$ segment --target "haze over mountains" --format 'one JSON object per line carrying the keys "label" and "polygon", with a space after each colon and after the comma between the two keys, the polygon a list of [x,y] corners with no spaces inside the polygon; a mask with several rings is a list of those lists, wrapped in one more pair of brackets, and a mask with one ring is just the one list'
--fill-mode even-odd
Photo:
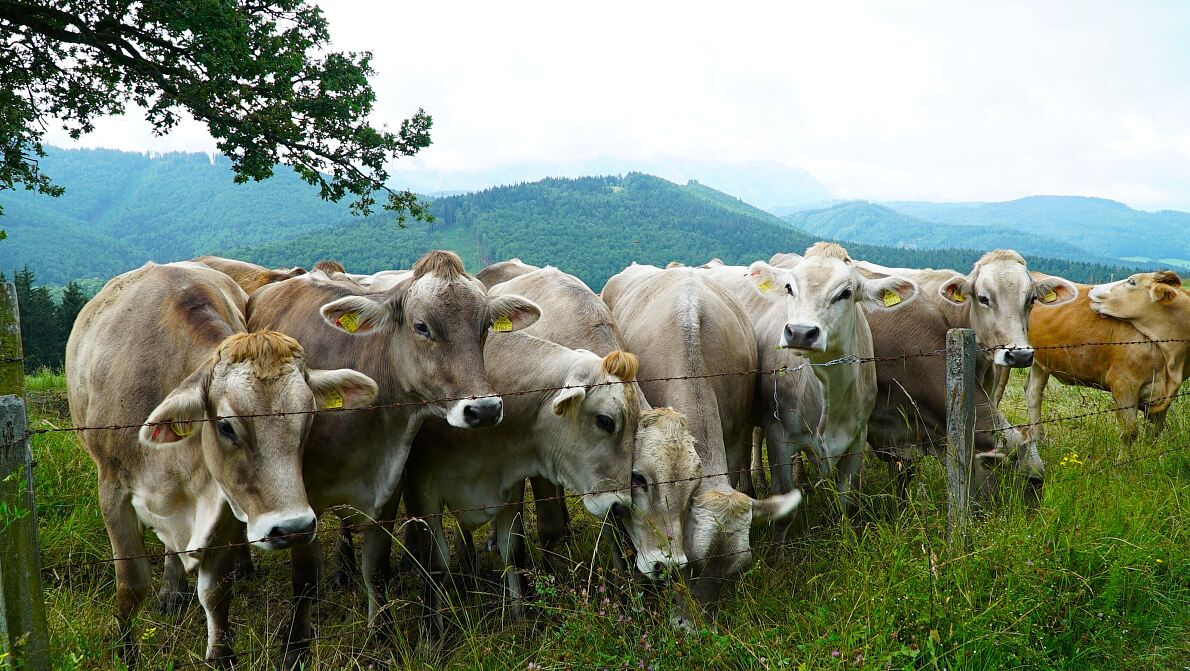
{"label": "haze over mountains", "polygon": [[[1190,258],[1190,215],[1178,212],[1142,213],[1110,200],[1040,196],[1002,203],[972,204],[826,202],[830,193],[807,172],[774,164],[717,165],[686,161],[658,162],[655,172],[698,181],[680,184],[647,174],[548,180],[434,199],[436,222],[400,229],[384,214],[366,220],[349,214],[345,205],[328,204],[285,167],[267,182],[233,185],[227,160],[199,154],[170,154],[153,158],[127,151],[54,149],[41,165],[68,192],[57,200],[24,191],[0,191],[8,240],[0,241],[0,269],[8,271],[27,263],[44,283],[59,284],[78,278],[104,279],[152,260],[164,262],[209,253],[228,253],[271,265],[311,264],[320,258],[337,258],[359,272],[407,266],[428,248],[444,247],[458,250],[473,270],[490,261],[519,256],[531,263],[555,263],[596,286],[631,261],[700,263],[715,255],[735,263],[768,257],[773,250],[798,251],[819,238],[842,239],[855,256],[886,264],[965,268],[989,247],[1013,247],[1030,257],[1030,266],[1081,280],[1109,279],[1127,273],[1116,259],[1127,257],[1177,260]],[[474,180],[497,178],[474,173],[452,182],[448,173],[422,174],[419,191],[454,191]],[[516,169],[532,180],[529,165],[507,170],[500,179],[517,182]],[[782,219],[754,205],[760,202],[777,211],[798,210]]]}

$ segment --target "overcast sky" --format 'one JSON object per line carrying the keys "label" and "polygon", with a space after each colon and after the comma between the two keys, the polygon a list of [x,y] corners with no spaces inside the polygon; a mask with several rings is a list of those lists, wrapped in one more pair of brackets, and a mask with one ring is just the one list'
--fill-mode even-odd
{"label": "overcast sky", "polygon": [[[433,146],[400,169],[487,170],[511,163],[675,157],[728,162],[774,161],[806,168],[839,198],[957,200],[1003,200],[1038,193],[1106,196],[1143,209],[1190,209],[1190,2],[891,2],[885,3],[729,2],[474,3],[323,0],[337,49],[373,50],[379,101],[375,121],[395,124],[421,106],[434,116]],[[142,121],[128,117],[106,120],[78,144],[138,150],[213,150],[213,142],[197,124],[185,126],[166,138],[154,138]],[[72,145],[63,134],[54,133],[53,144]]]}

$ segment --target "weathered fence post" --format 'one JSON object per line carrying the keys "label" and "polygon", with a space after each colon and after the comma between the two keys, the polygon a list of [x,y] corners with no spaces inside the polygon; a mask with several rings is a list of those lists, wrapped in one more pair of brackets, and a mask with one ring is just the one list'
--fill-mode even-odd
{"label": "weathered fence post", "polygon": [[50,655],[40,571],[40,550],[37,538],[37,522],[33,492],[32,458],[27,433],[27,422],[23,398],[24,384],[21,340],[15,286],[5,283],[0,286],[0,395],[0,467],[0,661],[0,666],[40,671],[50,669]]}
{"label": "weathered fence post", "polygon": [[961,537],[970,513],[970,489],[974,442],[974,393],[976,382],[976,356],[974,331],[970,329],[950,329],[947,334],[947,445],[946,464],[948,484],[948,517],[951,539]]}

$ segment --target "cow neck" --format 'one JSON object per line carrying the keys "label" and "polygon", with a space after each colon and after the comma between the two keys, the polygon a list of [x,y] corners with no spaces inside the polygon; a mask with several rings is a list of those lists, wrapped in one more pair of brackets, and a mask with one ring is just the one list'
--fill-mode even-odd
{"label": "cow neck", "polygon": [[[870,368],[874,379],[874,364],[865,362],[857,364],[846,363],[828,366],[816,365],[810,368],[823,387],[823,406],[819,424],[819,434],[824,437],[835,435],[829,429],[831,425],[847,421],[852,414],[851,410],[862,411],[855,407],[855,391],[861,374],[865,372],[865,368]],[[861,308],[855,305],[856,317],[850,339],[851,346],[850,351],[841,351],[828,356],[831,360],[850,355],[866,358],[873,356],[872,335],[865,316]],[[832,466],[839,455],[831,454]],[[869,405],[865,418],[869,416],[871,408]],[[848,442],[843,449],[850,447]]]}
{"label": "cow neck", "polygon": [[[1142,324],[1136,321],[1131,322],[1132,326],[1145,337],[1151,340],[1178,340],[1190,337],[1190,298],[1178,297],[1169,312],[1173,318],[1167,323],[1158,323],[1151,321]],[[1190,343],[1182,342],[1155,342],[1155,346],[1161,351],[1165,366],[1166,383],[1161,397],[1166,398],[1161,406],[1168,406],[1168,397],[1176,394],[1185,376]]]}

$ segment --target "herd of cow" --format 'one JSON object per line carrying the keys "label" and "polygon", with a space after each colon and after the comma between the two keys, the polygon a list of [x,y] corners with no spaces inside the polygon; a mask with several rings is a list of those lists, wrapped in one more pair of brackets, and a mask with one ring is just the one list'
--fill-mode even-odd
{"label": "herd of cow", "polygon": [[[769,521],[780,539],[800,502],[803,459],[837,491],[842,515],[853,516],[865,448],[887,461],[902,497],[913,473],[914,451],[934,452],[945,434],[945,365],[942,351],[948,328],[973,328],[979,345],[975,485],[980,496],[994,496],[1006,471],[1036,489],[1045,469],[1035,449],[1040,427],[1014,428],[996,409],[1008,368],[1029,367],[1029,418],[1040,421],[1041,392],[1048,377],[1111,390],[1128,438],[1135,436],[1137,407],[1160,423],[1189,366],[1190,298],[1173,272],[1144,273],[1094,288],[1027,271],[1024,259],[1012,251],[988,252],[969,273],[882,267],[851,259],[840,245],[819,242],[801,254],[783,254],[746,266],[656,267],[633,264],[609,280],[600,294],[556,268],[502,261],[471,277],[453,252],[430,251],[409,270],[354,276],[334,262],[280,271],[216,257],[139,268],[111,280],[79,315],[69,339],[66,362],[71,413],[76,427],[129,427],[80,432],[98,469],[99,500],[116,560],[116,613],[125,652],[135,654],[134,615],[151,590],[144,529],[152,529],[168,549],[159,605],[180,606],[192,570],[207,623],[207,659],[231,664],[230,577],[251,566],[247,546],[291,552],[295,609],[282,641],[285,668],[297,668],[308,655],[312,602],[322,567],[321,548],[313,541],[322,512],[341,517],[340,560],[354,566],[353,527],[363,530],[362,568],[372,625],[385,624],[388,570],[399,504],[415,519],[408,543],[425,572],[423,636],[441,627],[435,599],[450,561],[442,515],[449,510],[459,526],[459,562],[474,567],[473,530],[488,522],[506,567],[524,566],[523,508],[525,480],[533,483],[541,543],[560,543],[568,534],[567,490],[579,496],[588,512],[621,530],[629,550],[613,553],[650,579],[683,574],[699,606],[713,608],[724,580],[750,564],[750,527]],[[525,588],[520,570],[504,572],[510,607],[518,613]],[[768,471],[774,495],[758,501],[753,480]],[[1058,345],[1144,341],[1152,344],[1066,348]]]}

